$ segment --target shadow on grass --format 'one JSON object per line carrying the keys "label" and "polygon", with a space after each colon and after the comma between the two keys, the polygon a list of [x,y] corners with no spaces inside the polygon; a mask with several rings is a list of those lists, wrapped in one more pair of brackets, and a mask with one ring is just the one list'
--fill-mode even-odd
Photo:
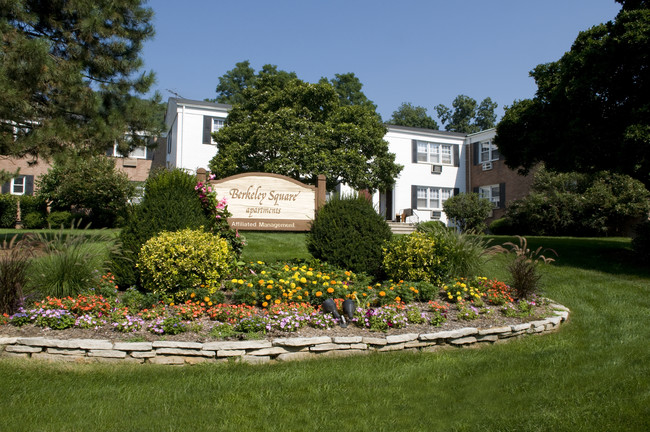
{"label": "shadow on grass", "polygon": [[[552,253],[542,253],[555,259],[554,265],[566,267],[574,267],[589,270],[594,270],[616,275],[627,275],[641,277],[650,277],[650,269],[638,262],[631,247],[631,240],[627,238],[587,238],[565,237],[539,237],[531,236],[527,237],[529,249],[534,250],[541,246],[544,249],[553,249],[557,254],[556,258]],[[509,236],[487,236],[491,240],[491,245],[500,245],[506,242],[511,242],[518,244],[517,238]]]}

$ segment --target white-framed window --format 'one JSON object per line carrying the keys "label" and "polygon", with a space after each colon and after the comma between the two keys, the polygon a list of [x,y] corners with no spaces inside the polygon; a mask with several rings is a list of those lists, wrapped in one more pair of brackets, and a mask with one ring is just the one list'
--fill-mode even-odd
{"label": "white-framed window", "polygon": [[10,192],[13,195],[23,195],[25,194],[26,186],[26,177],[24,176],[21,176],[11,179]]}
{"label": "white-framed window", "polygon": [[417,189],[417,209],[433,209],[437,210],[442,209],[442,204],[453,195],[453,188],[427,187],[419,186]]}
{"label": "white-framed window", "polygon": [[453,158],[452,144],[444,144],[422,141],[417,141],[417,162],[420,163],[445,164],[450,165],[454,163]]}
{"label": "white-framed window", "polygon": [[491,141],[483,141],[485,142],[480,142],[478,147],[479,151],[479,163],[489,162],[499,160],[499,152],[497,146]]}
{"label": "white-framed window", "polygon": [[[126,157],[134,159],[146,159],[146,146],[140,146],[133,149]],[[119,152],[117,142],[113,147],[112,152],[108,155],[115,157],[125,157]]]}
{"label": "white-framed window", "polygon": [[[211,132],[216,132],[221,129],[224,125],[224,119],[220,118],[214,118],[213,116],[212,121]],[[215,145],[218,143],[212,138],[211,143]]]}
{"label": "white-framed window", "polygon": [[479,187],[479,194],[480,198],[485,198],[490,200],[493,204],[494,208],[500,208],[500,185],[491,185]]}

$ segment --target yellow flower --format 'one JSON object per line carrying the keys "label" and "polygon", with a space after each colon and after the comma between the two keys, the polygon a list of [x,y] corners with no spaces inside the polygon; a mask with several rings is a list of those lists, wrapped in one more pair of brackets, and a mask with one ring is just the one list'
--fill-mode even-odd
{"label": "yellow flower", "polygon": [[276,299],[275,302],[275,304],[280,304],[281,303],[280,299]]}
{"label": "yellow flower", "polygon": [[461,301],[463,299],[460,297],[461,296],[457,297],[457,301]]}
{"label": "yellow flower", "polygon": [[302,300],[303,297],[300,295],[297,296],[298,300]]}
{"label": "yellow flower", "polygon": [[263,307],[267,307],[268,305],[268,303],[267,302],[263,302],[262,305]]}
{"label": "yellow flower", "polygon": [[270,300],[271,299],[271,295],[266,295],[265,299],[266,297],[266,300]]}
{"label": "yellow flower", "polygon": [[308,280],[304,277],[301,277],[300,280],[301,283],[306,283],[307,281]]}
{"label": "yellow flower", "polygon": [[208,302],[208,306],[212,306],[214,304],[211,302],[212,301]]}
{"label": "yellow flower", "polygon": [[236,282],[241,285],[242,284],[245,282],[241,279],[240,279]]}
{"label": "yellow flower", "polygon": [[206,296],[204,299],[205,302],[209,302],[210,300],[210,298]]}

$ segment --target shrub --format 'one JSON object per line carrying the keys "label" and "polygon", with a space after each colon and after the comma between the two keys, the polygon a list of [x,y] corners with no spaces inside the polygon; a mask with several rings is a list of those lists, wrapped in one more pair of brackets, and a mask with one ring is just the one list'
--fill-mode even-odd
{"label": "shrub", "polygon": [[[38,196],[24,195],[19,197],[21,212],[22,217],[21,217],[23,225],[25,225],[25,218],[29,215],[33,213],[40,215],[43,221],[40,226],[36,226],[32,228],[42,228],[45,224],[45,220],[47,212],[47,204],[44,199]],[[33,215],[32,218],[36,218]]]}
{"label": "shrub", "polygon": [[490,223],[489,228],[489,233],[496,235],[510,235],[515,234],[515,230],[511,220],[505,218],[501,218],[495,220]]}
{"label": "shrub", "polygon": [[477,193],[461,193],[447,199],[443,204],[444,211],[448,218],[458,226],[461,232],[472,231],[482,232],[486,227],[485,220],[490,215],[490,211],[494,208],[491,201],[485,198],[480,198]]}
{"label": "shrub", "polygon": [[397,237],[387,244],[384,250],[383,267],[388,277],[394,280],[419,280],[429,282],[439,286],[450,274],[450,263],[446,256],[450,245],[444,244],[444,239],[436,239],[434,235],[415,231],[410,235]]}
{"label": "shrub", "polygon": [[166,295],[193,288],[207,287],[210,293],[216,292],[220,287],[220,281],[228,272],[233,260],[232,252],[226,240],[200,230],[185,229],[177,232],[164,232],[146,242],[142,248],[136,266],[140,272],[143,287],[147,290]]}
{"label": "shrub", "polygon": [[23,294],[23,288],[27,279],[30,251],[22,241],[17,241],[17,234],[8,242],[5,240],[2,245],[2,249],[0,257],[0,315],[5,313],[12,314],[17,311],[21,305]]}
{"label": "shrub", "polygon": [[46,222],[44,217],[41,213],[37,212],[31,212],[22,216],[22,224],[24,228],[29,229],[39,229],[44,227]]}
{"label": "shrub", "polygon": [[650,221],[646,221],[635,226],[635,236],[632,241],[632,246],[639,260],[644,263],[650,263]]}
{"label": "shrub", "polygon": [[455,227],[446,227],[441,224],[422,224],[417,227],[417,231],[427,233],[439,241],[443,242],[447,247],[445,255],[450,267],[449,270],[451,276],[458,277],[468,277],[475,276],[481,273],[483,262],[482,257],[490,240],[485,240],[482,236],[474,234],[470,231],[466,232],[459,232]]}
{"label": "shrub", "polygon": [[365,272],[376,277],[380,277],[382,257],[382,247],[386,241],[391,239],[392,233],[384,218],[376,212],[371,202],[361,196],[350,196],[331,200],[319,210],[313,223],[307,239],[307,246],[310,253],[316,258],[355,272]]}
{"label": "shrub", "polygon": [[46,255],[31,262],[28,284],[30,290],[37,292],[44,296],[61,297],[73,296],[91,289],[100,283],[101,277],[107,270],[109,253],[115,248],[115,238],[109,234],[88,236],[84,230],[74,229],[64,232],[62,227],[50,240],[46,234],[39,233],[35,235],[38,242],[44,245]]}
{"label": "shrub", "polygon": [[14,228],[16,224],[17,220],[17,200],[16,196],[8,194],[0,194],[0,228]]}
{"label": "shrub", "polygon": [[47,217],[47,224],[51,227],[56,229],[56,228],[69,226],[72,223],[73,217],[71,213],[67,211],[55,211],[50,213]]}
{"label": "shrub", "polygon": [[[519,243],[518,245],[511,242],[504,243],[504,246],[493,246],[490,251],[497,253],[510,253],[514,254],[514,259],[508,266],[508,270],[511,276],[510,285],[518,299],[526,299],[536,294],[539,290],[539,283],[541,276],[538,272],[538,262],[549,263],[555,260],[541,255],[542,246],[532,252],[527,246],[527,240],[523,237],[517,236]],[[552,249],[547,249],[550,251],[557,255]]]}
{"label": "shrub", "polygon": [[122,253],[113,257],[112,269],[118,285],[123,288],[139,284],[138,274],[135,270],[135,263],[142,245],[151,238],[163,231],[175,231],[187,228],[196,229],[203,227],[209,227],[212,221],[205,215],[195,189],[197,180],[195,176],[179,169],[154,171],[145,184],[145,191],[141,203],[135,206],[128,215],[126,223],[120,234]]}

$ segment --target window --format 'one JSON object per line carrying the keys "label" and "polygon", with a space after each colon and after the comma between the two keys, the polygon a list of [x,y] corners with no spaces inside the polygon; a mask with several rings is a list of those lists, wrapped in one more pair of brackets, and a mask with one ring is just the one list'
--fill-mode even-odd
{"label": "window", "polygon": [[216,145],[217,143],[212,138],[211,133],[216,132],[224,126],[224,118],[220,117],[215,117],[205,115],[207,116],[203,116],[203,126],[202,143],[209,145]]}
{"label": "window", "polygon": [[26,180],[25,176],[22,176],[14,178],[11,181],[11,186],[10,193],[14,195],[23,195],[25,194],[26,184],[25,180]]}
{"label": "window", "polygon": [[[134,159],[146,159],[146,147],[140,146],[133,149],[126,157]],[[107,154],[108,156],[119,157],[124,157],[118,150],[118,143],[114,144],[112,151],[110,148]]]}
{"label": "window", "polygon": [[[216,132],[224,126],[224,119],[218,118],[212,118],[212,125],[211,132]],[[212,139],[211,138],[211,143],[215,145],[218,143]]]}
{"label": "window", "polygon": [[442,209],[442,204],[453,195],[453,189],[449,188],[427,187],[417,186],[417,209]]}
{"label": "window", "polygon": [[500,208],[500,202],[501,196],[500,189],[501,189],[500,185],[491,185],[487,186],[479,187],[479,197],[489,199],[493,204],[494,208]]}
{"label": "window", "polygon": [[480,142],[478,147],[479,153],[479,163],[489,162],[499,160],[499,152],[497,146],[490,141],[483,141],[485,142]]}
{"label": "window", "polygon": [[417,157],[416,159],[418,163],[446,164],[450,165],[453,163],[452,150],[452,144],[443,144],[421,141],[417,141],[416,147],[417,149]]}

